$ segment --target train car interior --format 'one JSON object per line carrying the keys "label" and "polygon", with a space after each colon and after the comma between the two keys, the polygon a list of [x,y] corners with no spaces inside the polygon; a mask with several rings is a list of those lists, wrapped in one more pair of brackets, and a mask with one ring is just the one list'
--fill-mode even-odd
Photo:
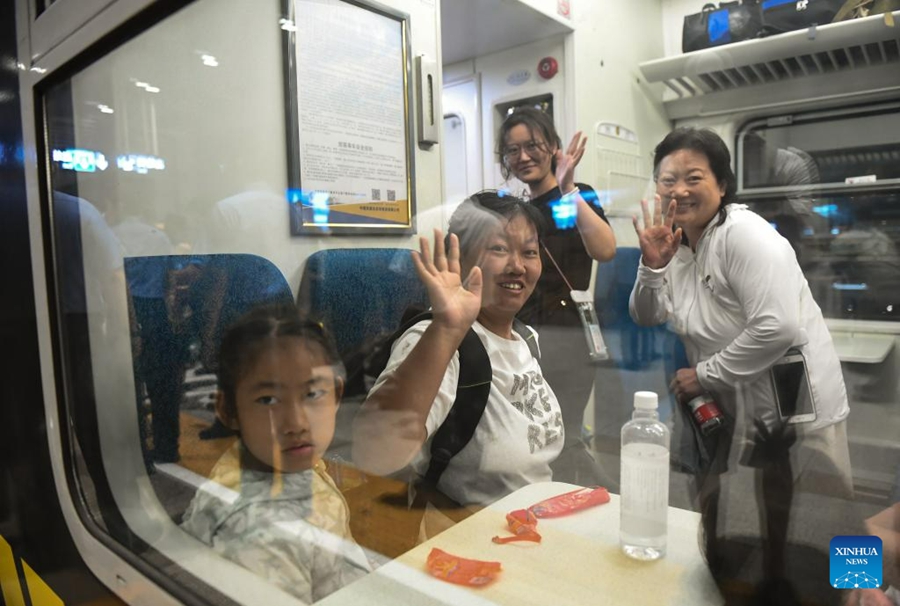
{"label": "train car interior", "polygon": [[[242,436],[217,418],[219,348],[229,325],[260,304],[291,304],[333,336],[346,374],[332,438],[323,464],[349,516],[344,522],[373,572],[318,600],[323,604],[430,604],[593,603],[607,593],[611,604],[760,604],[770,546],[785,540],[777,591],[790,604],[865,604],[852,589],[871,589],[900,606],[900,184],[900,11],[895,10],[691,52],[681,52],[684,16],[706,10],[701,0],[159,0],[16,0],[18,98],[24,132],[20,165],[27,189],[27,230],[34,290],[42,395],[49,452],[55,495],[83,566],[120,602],[132,604],[303,604],[279,575],[278,561],[250,568],[183,529],[186,510]],[[529,198],[529,185],[510,174],[500,125],[521,107],[548,115],[565,147],[578,130],[588,139],[574,177],[597,191],[595,206],[615,235],[615,258],[590,262],[583,289],[590,293],[609,358],[594,363],[571,439],[586,447],[616,503],[621,482],[621,427],[632,417],[634,392],[650,390],[659,395],[659,417],[673,432],[668,490],[670,555],[655,564],[626,561],[617,544],[618,520],[540,522],[544,543],[498,547],[490,536],[507,532],[503,516],[489,521],[490,502],[442,534],[422,535],[408,484],[415,460],[393,473],[375,474],[354,460],[354,424],[373,382],[363,371],[367,356],[430,298],[410,253],[447,224],[464,199],[484,189]],[[729,147],[737,198],[788,241],[832,338],[847,392],[846,439],[852,496],[798,494],[790,506],[790,534],[767,536],[772,517],[746,513],[764,491],[762,476],[732,450],[729,461],[733,491],[718,515],[732,542],[716,553],[705,540],[714,533],[700,488],[718,443],[709,446],[672,390],[676,371],[692,365],[673,322],[640,327],[629,314],[629,299],[644,261],[633,221],[657,190],[653,153],[674,127],[711,128]],[[827,575],[830,548],[819,536],[833,527],[829,536],[876,534],[884,544],[883,576],[877,585],[841,586]],[[427,548],[447,546],[466,558],[503,560],[504,574],[482,589],[441,582],[425,572]],[[586,333],[576,322],[540,358],[574,360]],[[26,550],[28,532],[0,524],[16,550]],[[58,603],[85,603],[53,581]],[[3,579],[3,605],[16,606],[9,592],[16,567]]]}

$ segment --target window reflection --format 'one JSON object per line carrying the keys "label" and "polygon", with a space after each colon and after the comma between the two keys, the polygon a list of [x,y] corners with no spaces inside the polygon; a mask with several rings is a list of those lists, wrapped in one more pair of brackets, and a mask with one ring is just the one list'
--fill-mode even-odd
{"label": "window reflection", "polygon": [[900,178],[900,145],[892,139],[900,124],[900,112],[894,104],[849,110],[795,115],[769,120],[763,125],[752,126],[739,135],[738,161],[742,180],[742,200],[767,219],[793,246],[815,297],[827,318],[894,321],[898,318],[896,284],[900,283],[900,262],[897,247],[900,242],[900,192],[889,180]]}
{"label": "window reflection", "polygon": [[814,297],[828,318],[891,321],[900,320],[900,304],[897,286],[900,282],[900,257],[897,252],[900,241],[900,193],[883,193],[879,194],[821,195],[809,199],[809,214],[797,214],[789,201],[745,198],[747,202],[773,225],[795,248]]}
{"label": "window reflection", "polygon": [[[883,181],[900,178],[900,152],[895,133],[900,131],[900,112],[896,105],[886,105],[841,112],[826,112],[777,118],[762,126],[753,126],[739,137],[739,161],[742,166],[743,188],[775,187],[816,183],[837,184]],[[801,172],[807,172],[810,176],[800,176]]]}
{"label": "window reflection", "polygon": [[[273,109],[283,102],[276,3],[211,4],[198,1],[46,94],[54,239],[69,406],[84,498],[99,524],[154,565],[152,546],[188,569],[218,548],[211,532],[196,527],[207,491],[216,493],[208,506],[223,514],[238,499],[260,502],[273,496],[274,476],[241,475],[241,447],[232,427],[214,424],[214,405],[220,370],[217,353],[227,327],[260,302],[314,298],[322,320],[341,342],[359,345],[397,327],[406,304],[424,298],[402,239],[290,239],[284,175],[283,120]],[[884,182],[900,178],[898,110],[891,108],[753,127],[739,141],[742,199],[791,242],[813,296],[827,319],[896,321],[900,269],[900,193]],[[845,441],[849,439],[857,501],[787,487],[797,435],[788,431],[769,440],[766,447],[782,451],[770,459],[758,444],[709,440],[702,455],[736,458],[741,449],[778,469],[765,479],[752,467],[715,479],[673,472],[672,509],[688,521],[679,541],[694,558],[690,573],[706,572],[695,540],[697,523],[703,513],[707,565],[718,578],[748,584],[763,570],[789,566],[792,575],[808,581],[796,590],[774,582],[765,595],[784,596],[795,590],[804,601],[835,599],[820,573],[827,568],[820,544],[808,540],[813,533],[862,532],[863,509],[872,532],[889,538],[894,518],[875,515],[887,506],[886,486],[896,490],[896,384],[871,385],[893,375],[896,357],[883,365],[845,366],[852,410]],[[615,262],[600,267],[617,290],[598,304],[615,358],[595,374],[595,429],[607,435],[592,442],[617,492],[619,431],[634,390],[656,388],[664,400],[674,364],[671,332],[643,333],[623,315],[638,263],[638,249],[619,248]],[[335,534],[344,538],[348,527],[360,545],[395,558],[414,548],[417,528],[409,524],[406,477],[367,476],[340,458],[351,450],[349,428],[357,409],[346,399],[336,416],[335,436],[325,460],[332,481],[286,482],[284,495],[302,502],[322,495]],[[291,566],[269,560],[270,553],[228,547],[217,551],[295,593]],[[547,357],[568,365],[571,338],[583,339],[580,327],[543,343]],[[281,526],[262,541],[313,549],[316,533],[284,532]],[[827,457],[808,450],[812,484],[836,474]],[[554,100],[545,95],[496,106],[501,115],[523,104],[553,112]],[[605,565],[577,564],[579,590],[592,591],[593,572],[609,573]],[[195,35],[216,52],[217,70],[197,61]],[[254,33],[254,46],[237,48],[220,42],[248,35]],[[317,253],[349,254],[338,271]],[[756,503],[766,489],[778,493],[767,512]],[[618,520],[590,517],[588,535]],[[461,549],[473,548],[491,532],[457,542]],[[644,588],[636,585],[619,592],[638,601]],[[188,539],[178,523],[201,542],[165,543],[174,537]],[[667,422],[690,422],[664,405]],[[151,83],[129,78],[142,69]],[[525,507],[538,499],[530,496],[515,502]],[[475,476],[495,462],[474,465]],[[227,27],[214,19],[228,12]],[[362,354],[347,347],[342,357]],[[564,541],[579,533],[566,528]],[[641,584],[654,577],[641,571]],[[225,487],[224,497],[209,482]]]}

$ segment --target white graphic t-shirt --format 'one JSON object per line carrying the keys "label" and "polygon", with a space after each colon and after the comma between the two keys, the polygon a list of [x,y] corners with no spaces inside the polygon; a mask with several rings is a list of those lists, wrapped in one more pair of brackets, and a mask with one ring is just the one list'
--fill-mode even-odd
{"label": "white graphic t-shirt", "polygon": [[[444,494],[464,505],[479,504],[486,505],[526,485],[551,479],[550,463],[561,453],[564,439],[561,411],[555,395],[544,379],[538,362],[532,355],[525,341],[517,333],[511,341],[494,334],[475,322],[473,328],[485,347],[491,362],[493,379],[486,408],[472,439],[452,460],[440,480],[438,487]],[[428,439],[412,465],[415,472],[423,476],[428,466],[432,436],[444,421],[455,400],[459,367],[459,355],[457,351],[449,365],[426,422]],[[394,343],[389,363],[372,389],[377,390],[387,377],[399,366],[416,344],[429,324],[429,320],[415,324]]]}

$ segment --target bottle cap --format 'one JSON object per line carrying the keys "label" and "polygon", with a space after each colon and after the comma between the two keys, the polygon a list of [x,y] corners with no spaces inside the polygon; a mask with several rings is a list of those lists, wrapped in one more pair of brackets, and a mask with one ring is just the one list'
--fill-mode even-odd
{"label": "bottle cap", "polygon": [[647,391],[639,391],[634,394],[634,409],[650,410],[654,410],[658,408],[658,397],[655,392]]}

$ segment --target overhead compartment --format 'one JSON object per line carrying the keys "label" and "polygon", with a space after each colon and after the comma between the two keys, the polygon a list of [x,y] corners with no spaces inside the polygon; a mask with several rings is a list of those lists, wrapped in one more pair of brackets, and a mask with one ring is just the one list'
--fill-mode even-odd
{"label": "overhead compartment", "polygon": [[900,20],[900,10],[888,15],[880,15],[796,31],[765,38],[751,40],[641,63],[640,68],[647,82],[663,83],[668,89],[664,96],[664,105],[671,120],[792,107],[809,103],[812,97],[819,106],[835,103],[884,100],[900,95],[900,26],[893,24]]}

